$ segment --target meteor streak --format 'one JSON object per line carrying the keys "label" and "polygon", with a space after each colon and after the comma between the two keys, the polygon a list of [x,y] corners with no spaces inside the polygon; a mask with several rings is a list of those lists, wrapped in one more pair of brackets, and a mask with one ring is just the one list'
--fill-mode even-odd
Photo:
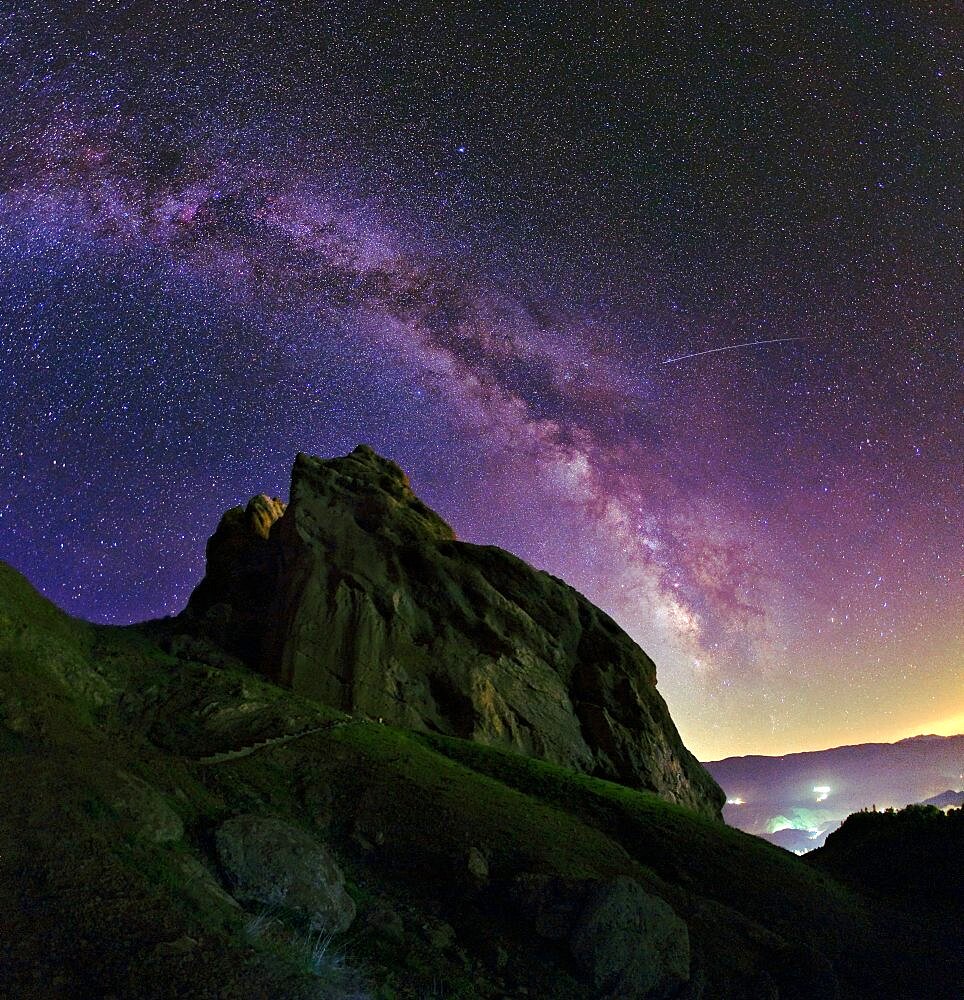
{"label": "meteor streak", "polygon": [[732,350],[740,348],[807,339],[803,337],[786,337],[773,339],[752,341],[735,344],[683,355],[664,360],[660,364],[666,364],[714,353]]}

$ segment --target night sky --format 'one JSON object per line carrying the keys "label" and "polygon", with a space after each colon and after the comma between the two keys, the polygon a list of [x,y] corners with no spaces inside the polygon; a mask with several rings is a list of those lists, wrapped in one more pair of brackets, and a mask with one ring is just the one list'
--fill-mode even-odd
{"label": "night sky", "polygon": [[384,17],[359,4],[126,3],[52,4],[0,2],[0,554],[70,614],[124,623],[178,611],[203,571],[203,545],[224,510],[261,491],[285,497],[295,452],[336,456],[365,441],[406,468],[415,488],[466,540],[499,544],[566,579],[611,613],[657,661],[661,689],[687,744],[703,759],[964,731],[960,566],[960,44],[951,4],[737,2],[721,15],[712,4],[387,5]]}

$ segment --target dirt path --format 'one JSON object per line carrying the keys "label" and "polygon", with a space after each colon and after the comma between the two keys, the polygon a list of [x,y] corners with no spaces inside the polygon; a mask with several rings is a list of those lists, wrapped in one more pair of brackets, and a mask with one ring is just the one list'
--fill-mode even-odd
{"label": "dirt path", "polygon": [[357,722],[352,718],[331,721],[295,732],[268,738],[252,744],[206,756],[195,758],[197,763],[208,765],[220,763],[241,758],[263,749],[289,742],[320,732],[336,729]]}

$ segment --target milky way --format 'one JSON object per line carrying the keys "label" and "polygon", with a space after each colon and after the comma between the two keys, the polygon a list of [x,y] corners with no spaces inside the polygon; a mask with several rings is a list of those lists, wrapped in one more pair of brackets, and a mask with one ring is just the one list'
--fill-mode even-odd
{"label": "milky way", "polygon": [[294,453],[343,454],[363,440],[404,466],[418,492],[468,540],[502,545],[569,581],[614,615],[657,661],[661,688],[688,744],[702,756],[782,751],[964,727],[964,674],[959,653],[959,429],[955,399],[961,293],[954,162],[959,156],[951,14],[864,4],[804,12],[774,4],[740,6],[722,23],[698,6],[608,7],[505,16],[423,6],[381,18],[344,6],[96,4],[59,12],[20,2],[3,10],[3,156],[0,195],[0,553],[67,611],[100,621],[131,621],[178,611],[202,571],[204,543],[222,510],[260,492],[284,495]]}

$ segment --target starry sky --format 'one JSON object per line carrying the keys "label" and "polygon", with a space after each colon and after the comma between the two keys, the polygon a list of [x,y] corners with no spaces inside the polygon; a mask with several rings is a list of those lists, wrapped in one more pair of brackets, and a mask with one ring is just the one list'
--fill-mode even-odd
{"label": "starry sky", "polygon": [[365,441],[406,468],[416,491],[470,541],[499,544],[569,581],[615,617],[657,661],[660,688],[688,745],[703,759],[964,731],[960,517],[960,51],[951,4],[763,2],[707,3],[483,4],[132,3],[54,4],[0,0],[0,554],[70,614],[118,624],[179,611],[203,571],[203,546],[223,510],[261,491],[284,497],[295,452],[335,456]]}

